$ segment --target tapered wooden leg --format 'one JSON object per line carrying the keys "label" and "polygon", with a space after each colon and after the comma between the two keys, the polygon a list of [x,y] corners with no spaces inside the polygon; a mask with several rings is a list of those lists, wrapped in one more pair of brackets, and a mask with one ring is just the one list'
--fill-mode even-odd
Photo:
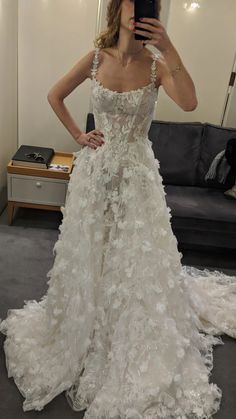
{"label": "tapered wooden leg", "polygon": [[13,203],[10,201],[8,201],[7,213],[8,219],[8,225],[11,225],[12,223],[14,212],[14,203]]}

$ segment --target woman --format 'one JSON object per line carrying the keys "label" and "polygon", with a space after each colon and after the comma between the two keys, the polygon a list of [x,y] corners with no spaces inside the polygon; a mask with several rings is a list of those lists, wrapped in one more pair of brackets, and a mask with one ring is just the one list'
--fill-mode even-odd
{"label": "woman", "polygon": [[[224,342],[216,335],[225,333],[236,338],[236,279],[217,271],[211,272],[181,265],[181,257],[170,225],[170,209],[167,205],[159,167],[147,135],[152,120],[158,87],[162,85],[167,94],[185,111],[194,110],[197,105],[194,84],[158,17],[154,19],[146,18],[135,32],[149,37],[145,44],[153,44],[160,52],[153,54],[139,40],[135,40],[133,28],[134,2],[130,0],[110,0],[107,11],[108,30],[98,37],[96,48],[80,60],[49,92],[48,99],[57,115],[76,141],[83,146],[76,154],[75,166],[70,179],[59,237],[54,247],[56,255],[53,267],[48,273],[48,291],[39,302],[30,299],[21,310],[8,310],[8,316],[1,324],[1,331],[6,334],[5,348],[8,376],[13,378],[24,397],[23,410],[41,410],[58,394],[64,391],[68,402],[75,411],[86,409],[84,418],[95,419],[208,418],[220,408],[221,389],[208,381],[213,364],[212,347]],[[81,132],[63,103],[63,99],[88,77],[92,77],[92,100],[96,129],[88,133]]]}

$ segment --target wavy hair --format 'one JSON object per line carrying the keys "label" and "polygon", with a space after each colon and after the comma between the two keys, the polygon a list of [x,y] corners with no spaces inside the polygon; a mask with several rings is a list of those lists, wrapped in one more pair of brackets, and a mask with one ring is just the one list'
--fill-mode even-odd
{"label": "wavy hair", "polygon": [[[122,0],[111,0],[108,4],[106,13],[107,29],[103,31],[95,38],[94,45],[96,47],[102,48],[106,48],[111,47],[117,45],[119,37],[119,33],[121,17],[121,10]],[[156,0],[156,7],[157,13],[156,17],[158,20],[160,16],[161,6],[161,0]]]}

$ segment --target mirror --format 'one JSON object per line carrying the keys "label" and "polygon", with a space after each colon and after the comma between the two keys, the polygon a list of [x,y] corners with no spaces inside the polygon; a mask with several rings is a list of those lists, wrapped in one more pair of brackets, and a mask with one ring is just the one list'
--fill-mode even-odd
{"label": "mirror", "polygon": [[[127,96],[99,93],[99,87],[91,92],[90,67],[86,66],[67,82],[66,91],[70,90],[72,79],[77,84],[79,74],[84,80],[65,100],[73,122],[65,111],[62,91],[50,97],[66,125],[75,130],[78,123],[88,144],[82,144],[70,173],[52,174],[49,170],[17,165],[7,172],[8,162],[22,144],[49,148],[70,154],[80,147],[54,113],[47,99],[48,90],[92,48],[95,35],[104,28],[107,0],[0,0],[0,297],[0,321],[10,314],[1,331],[9,331],[10,340],[4,346],[1,334],[1,389],[0,418],[27,418],[22,410],[45,411],[28,415],[32,418],[78,418],[84,415],[78,411],[87,410],[86,418],[112,418],[211,417],[219,409],[220,418],[236,417],[236,364],[235,360],[236,332],[236,184],[233,201],[228,199],[219,185],[206,185],[204,177],[211,163],[216,162],[234,128],[208,126],[214,124],[236,127],[235,64],[236,30],[236,0],[162,0],[161,20],[196,86],[198,105],[193,112],[184,111],[160,88],[157,95],[151,82],[150,94],[128,92]],[[86,131],[86,123],[91,98],[97,101],[96,128],[105,132],[105,144],[98,150],[91,150],[89,140],[98,141],[94,129]],[[15,203],[22,215],[14,217],[12,225],[7,225],[7,210],[11,217]],[[217,351],[212,377],[213,345],[228,343]],[[152,140],[147,135],[155,109]],[[222,159],[221,174],[225,176],[226,160]],[[11,376],[24,398],[18,393]],[[221,407],[221,388],[224,398]],[[224,335],[222,340],[213,335]]]}

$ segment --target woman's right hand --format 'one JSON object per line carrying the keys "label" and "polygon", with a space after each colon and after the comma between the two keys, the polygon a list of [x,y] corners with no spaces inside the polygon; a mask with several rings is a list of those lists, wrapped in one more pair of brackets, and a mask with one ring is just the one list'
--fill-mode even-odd
{"label": "woman's right hand", "polygon": [[[77,143],[84,146],[89,146],[90,148],[97,149],[97,147],[103,145],[104,143],[104,138],[103,140],[104,134],[100,131],[95,129],[87,133],[85,133],[83,132],[76,140]],[[89,140],[90,138],[90,142]]]}

